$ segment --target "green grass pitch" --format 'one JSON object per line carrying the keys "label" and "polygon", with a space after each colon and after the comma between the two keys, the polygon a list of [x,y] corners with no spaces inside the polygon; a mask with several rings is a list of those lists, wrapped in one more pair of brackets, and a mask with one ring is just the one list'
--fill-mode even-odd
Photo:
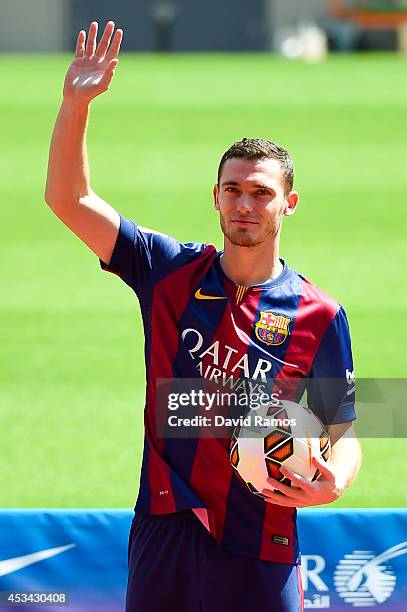
{"label": "green grass pitch", "polygon": [[[128,56],[123,56],[110,92],[96,101],[92,110],[89,141],[93,188],[124,215],[186,241],[211,241],[221,247],[221,236],[210,196],[220,155],[234,141],[244,136],[271,138],[287,147],[294,155],[301,205],[294,217],[285,221],[281,253],[292,265],[344,304],[350,318],[357,375],[368,377],[401,377],[405,374],[406,346],[405,236],[407,67],[405,59],[390,55],[332,57],[325,64],[309,65],[262,56]],[[0,507],[130,507],[137,493],[142,437],[144,383],[142,327],[135,295],[117,278],[100,270],[96,257],[54,217],[43,201],[48,145],[61,94],[61,85],[69,58],[61,56],[1,56],[0,107],[1,159],[0,185],[1,203],[1,262],[0,475]],[[363,440],[364,464],[356,483],[337,504],[343,506],[405,506],[406,456],[405,439]]]}

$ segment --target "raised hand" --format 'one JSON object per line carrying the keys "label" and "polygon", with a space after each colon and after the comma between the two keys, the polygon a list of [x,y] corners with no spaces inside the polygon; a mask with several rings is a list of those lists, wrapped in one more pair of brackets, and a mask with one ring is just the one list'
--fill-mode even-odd
{"label": "raised hand", "polygon": [[64,98],[87,103],[94,98],[108,89],[112,80],[117,63],[123,32],[119,29],[115,31],[115,22],[109,21],[97,46],[97,40],[98,22],[92,22],[87,33],[82,29],[78,35],[75,56],[67,72],[64,85]]}

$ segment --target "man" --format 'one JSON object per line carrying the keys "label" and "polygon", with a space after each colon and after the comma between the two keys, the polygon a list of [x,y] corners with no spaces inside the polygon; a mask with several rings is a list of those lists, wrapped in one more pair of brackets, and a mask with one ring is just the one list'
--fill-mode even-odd
{"label": "man", "polygon": [[[218,253],[212,244],[184,244],[125,219],[91,190],[86,149],[86,132],[90,101],[109,88],[117,64],[122,32],[109,21],[97,46],[97,23],[78,35],[76,53],[65,80],[63,100],[52,138],[45,200],[57,216],[95,252],[103,268],[120,276],[136,293],[140,302],[146,339],[147,396],[145,414],[146,433],[140,487],[129,543],[128,612],[151,612],[166,610],[185,612],[262,609],[295,612],[303,607],[296,525],[296,508],[327,503],[338,498],[355,477],[360,463],[360,450],[351,430],[354,416],[350,340],[344,309],[279,259],[279,241],[283,217],[294,214],[299,195],[293,190],[293,166],[287,151],[268,141],[246,139],[232,146],[222,157],[213,196],[224,236],[224,250]],[[329,467],[314,459],[321,476],[314,482],[307,482],[282,467],[292,486],[272,479],[262,498],[251,493],[231,467],[227,445],[222,438],[165,439],[157,435],[156,383],[159,379],[216,378],[246,379],[261,387],[279,379],[313,380],[308,389],[308,403],[327,425],[334,446]],[[341,394],[334,399],[324,379],[342,379]]]}

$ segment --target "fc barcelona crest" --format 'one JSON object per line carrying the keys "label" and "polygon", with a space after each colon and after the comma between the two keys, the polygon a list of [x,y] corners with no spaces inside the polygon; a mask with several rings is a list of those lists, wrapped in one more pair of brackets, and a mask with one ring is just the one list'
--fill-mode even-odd
{"label": "fc barcelona crest", "polygon": [[285,341],[289,334],[289,326],[291,319],[283,315],[274,313],[270,311],[260,311],[259,319],[255,325],[255,333],[257,338],[262,342],[270,346],[275,346],[280,345]]}

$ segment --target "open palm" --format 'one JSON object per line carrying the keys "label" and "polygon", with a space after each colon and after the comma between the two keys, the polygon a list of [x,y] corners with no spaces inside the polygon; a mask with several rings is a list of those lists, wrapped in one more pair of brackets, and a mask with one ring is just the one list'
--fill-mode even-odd
{"label": "open palm", "polygon": [[119,29],[113,34],[115,27],[114,22],[108,22],[98,45],[96,45],[98,26],[97,22],[92,22],[87,35],[82,29],[78,35],[75,56],[67,72],[64,85],[64,97],[77,99],[83,101],[89,101],[109,88],[116,67],[118,63],[118,56],[123,33]]}

